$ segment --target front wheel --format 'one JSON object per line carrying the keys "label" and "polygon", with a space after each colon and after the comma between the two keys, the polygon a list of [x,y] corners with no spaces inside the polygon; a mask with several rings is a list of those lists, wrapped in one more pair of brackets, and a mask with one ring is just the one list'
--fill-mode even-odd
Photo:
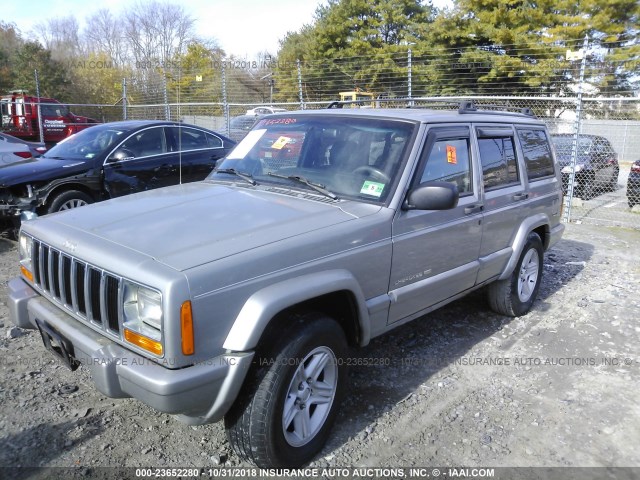
{"label": "front wheel", "polygon": [[47,210],[47,213],[52,213],[80,207],[94,202],[90,196],[83,192],[75,190],[69,190],[56,195],[51,201]]}
{"label": "front wheel", "polygon": [[308,463],[322,448],[330,432],[345,386],[347,372],[343,361],[347,347],[344,332],[335,320],[319,314],[307,314],[291,322],[283,329],[286,333],[265,353],[259,355],[247,381],[234,405],[225,417],[225,426],[230,443],[236,454],[262,468],[294,468]]}
{"label": "front wheel", "polygon": [[541,239],[536,233],[530,233],[528,237],[515,269],[509,278],[493,282],[488,288],[488,297],[491,308],[496,312],[505,315],[515,317],[526,314],[531,308],[537,296],[542,276],[544,251]]}

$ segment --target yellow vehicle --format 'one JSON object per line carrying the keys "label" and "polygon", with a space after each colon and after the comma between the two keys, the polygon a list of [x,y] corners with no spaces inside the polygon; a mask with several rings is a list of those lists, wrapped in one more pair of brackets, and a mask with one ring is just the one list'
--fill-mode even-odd
{"label": "yellow vehicle", "polygon": [[373,93],[363,92],[355,90],[357,91],[341,92],[339,93],[340,97],[340,101],[345,101],[360,102],[358,103],[351,103],[349,106],[352,108],[374,108],[375,104],[374,100],[375,96]]}

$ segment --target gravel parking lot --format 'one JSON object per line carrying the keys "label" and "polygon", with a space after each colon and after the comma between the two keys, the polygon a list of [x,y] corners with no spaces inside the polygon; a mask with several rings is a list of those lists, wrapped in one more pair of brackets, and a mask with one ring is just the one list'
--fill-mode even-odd
{"label": "gravel parking lot", "polygon": [[[640,341],[640,230],[570,224],[562,241],[545,256],[543,284],[532,313],[514,320],[491,313],[480,291],[372,342],[367,348],[352,352],[350,389],[328,445],[312,465],[319,468],[354,466],[387,467],[435,466],[502,467],[640,467],[640,400]],[[4,467],[0,477],[24,479],[25,471],[12,467],[37,466],[80,467],[86,478],[99,466],[197,467],[244,466],[231,452],[221,424],[190,428],[131,399],[117,400],[104,397],[94,389],[85,369],[71,373],[44,350],[37,332],[20,330],[11,326],[6,305],[6,282],[18,272],[16,242],[0,237],[0,403],[0,465]],[[639,470],[626,471],[633,478]]]}

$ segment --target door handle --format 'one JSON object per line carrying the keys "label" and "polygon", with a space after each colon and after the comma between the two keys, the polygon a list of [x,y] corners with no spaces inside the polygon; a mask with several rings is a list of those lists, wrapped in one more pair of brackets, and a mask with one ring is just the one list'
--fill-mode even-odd
{"label": "door handle", "polygon": [[465,215],[473,214],[482,212],[483,210],[483,205],[469,205],[471,206],[465,207],[464,211]]}
{"label": "door handle", "polygon": [[528,199],[529,195],[528,193],[520,193],[514,195],[513,198],[514,201],[518,201]]}

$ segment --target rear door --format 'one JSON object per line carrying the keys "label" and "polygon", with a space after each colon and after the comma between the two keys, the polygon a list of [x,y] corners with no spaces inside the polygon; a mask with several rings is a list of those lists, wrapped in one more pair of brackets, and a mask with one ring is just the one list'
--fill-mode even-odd
{"label": "rear door", "polygon": [[170,149],[177,154],[180,177],[178,181],[183,183],[203,180],[214,168],[217,160],[223,158],[227,151],[224,147],[223,140],[217,136],[196,128],[180,126],[172,126],[166,128],[170,138]]}
{"label": "rear door", "polygon": [[484,195],[484,215],[482,240],[480,250],[480,266],[477,282],[481,283],[500,274],[511,256],[514,237],[518,227],[526,216],[526,209],[522,207],[528,199],[524,180],[518,160],[514,130],[512,126],[495,125],[479,125],[475,127],[478,149],[478,155],[482,169],[482,180]]}
{"label": "rear door", "polygon": [[400,210],[393,222],[393,255],[389,290],[392,300],[389,323],[420,315],[425,309],[474,286],[478,270],[478,259],[482,230],[483,207],[480,198],[474,165],[472,159],[470,128],[457,126],[433,128],[429,132],[412,187],[431,181],[444,181],[454,183],[458,188],[460,198],[457,207],[449,210],[436,211]]}

